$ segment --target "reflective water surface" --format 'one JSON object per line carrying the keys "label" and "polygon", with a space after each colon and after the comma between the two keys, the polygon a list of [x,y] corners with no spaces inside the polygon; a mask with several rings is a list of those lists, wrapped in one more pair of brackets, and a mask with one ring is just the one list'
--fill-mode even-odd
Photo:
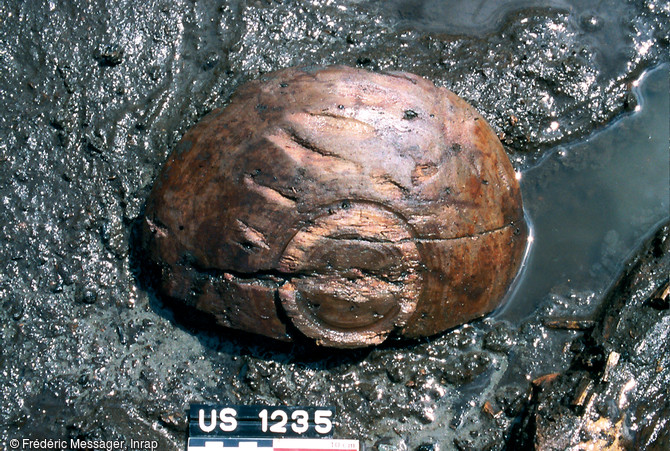
{"label": "reflective water surface", "polygon": [[613,280],[630,254],[655,227],[669,216],[669,155],[668,148],[669,126],[668,122],[669,100],[668,81],[670,66],[665,65],[647,73],[639,81],[635,92],[641,102],[634,113],[624,117],[585,140],[558,148],[541,163],[522,174],[521,184],[526,212],[533,226],[533,241],[524,273],[508,303],[496,314],[503,318],[514,320],[527,316],[551,293],[570,294],[565,292],[568,286],[571,293],[597,298]]}

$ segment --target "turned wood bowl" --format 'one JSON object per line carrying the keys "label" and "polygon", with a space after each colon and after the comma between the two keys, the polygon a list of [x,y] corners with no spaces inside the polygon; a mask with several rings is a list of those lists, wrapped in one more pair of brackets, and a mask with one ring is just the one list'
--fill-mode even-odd
{"label": "turned wood bowl", "polygon": [[341,66],[284,69],[242,85],[225,108],[214,110],[184,135],[164,166],[147,201],[142,238],[149,259],[160,268],[159,291],[211,315],[222,325],[287,341],[303,335],[326,347],[355,347],[379,344],[391,335],[413,338],[432,335],[491,312],[501,301],[520,268],[527,242],[527,230],[517,178],[503,147],[485,120],[461,98],[421,77],[403,72],[377,73]]}

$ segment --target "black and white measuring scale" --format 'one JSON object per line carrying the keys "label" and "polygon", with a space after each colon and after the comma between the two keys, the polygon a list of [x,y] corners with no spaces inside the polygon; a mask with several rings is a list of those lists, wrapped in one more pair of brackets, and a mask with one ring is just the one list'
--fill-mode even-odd
{"label": "black and white measuring scale", "polygon": [[242,450],[285,451],[317,451],[326,450],[359,451],[359,440],[332,439],[334,425],[335,409],[331,407],[298,407],[250,405],[221,405],[191,404],[189,412],[189,434],[187,451]]}

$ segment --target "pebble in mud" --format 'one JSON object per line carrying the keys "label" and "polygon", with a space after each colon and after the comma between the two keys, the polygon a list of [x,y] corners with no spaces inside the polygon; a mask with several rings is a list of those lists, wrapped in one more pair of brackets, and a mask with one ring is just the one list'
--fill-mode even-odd
{"label": "pebble in mud", "polygon": [[282,69],[242,86],[225,109],[212,112],[184,136],[162,171],[148,201],[143,230],[144,244],[152,261],[161,268],[161,292],[213,315],[220,324],[288,341],[303,335],[320,345],[347,348],[379,344],[391,335],[415,338],[435,334],[488,313],[497,306],[518,271],[526,245],[527,234],[518,182],[502,145],[484,119],[459,97],[423,78],[404,72],[375,73],[343,66]]}

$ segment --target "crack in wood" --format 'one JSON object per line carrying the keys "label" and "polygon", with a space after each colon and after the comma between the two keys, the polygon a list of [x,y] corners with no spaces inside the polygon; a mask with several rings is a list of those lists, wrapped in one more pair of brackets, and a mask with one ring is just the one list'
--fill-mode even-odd
{"label": "crack in wood", "polygon": [[408,195],[410,192],[410,188],[406,187],[386,174],[381,175],[371,175],[379,184],[387,185],[391,185],[402,193],[402,195]]}
{"label": "crack in wood", "polygon": [[241,219],[236,219],[239,229],[242,233],[244,238],[247,242],[255,247],[264,249],[268,250],[270,248],[265,237],[261,232],[245,223]]}
{"label": "crack in wood", "polygon": [[245,174],[243,182],[247,188],[263,196],[268,200],[287,207],[294,208],[297,201],[297,197],[292,196],[280,191],[276,188],[260,184],[252,176]]}
{"label": "crack in wood", "polygon": [[345,162],[353,165],[360,168],[362,166],[355,161],[351,160],[333,152],[323,149],[304,137],[299,135],[295,130],[289,129],[287,133],[288,138],[295,144],[299,146],[303,149],[310,151],[327,158],[334,158]]}

